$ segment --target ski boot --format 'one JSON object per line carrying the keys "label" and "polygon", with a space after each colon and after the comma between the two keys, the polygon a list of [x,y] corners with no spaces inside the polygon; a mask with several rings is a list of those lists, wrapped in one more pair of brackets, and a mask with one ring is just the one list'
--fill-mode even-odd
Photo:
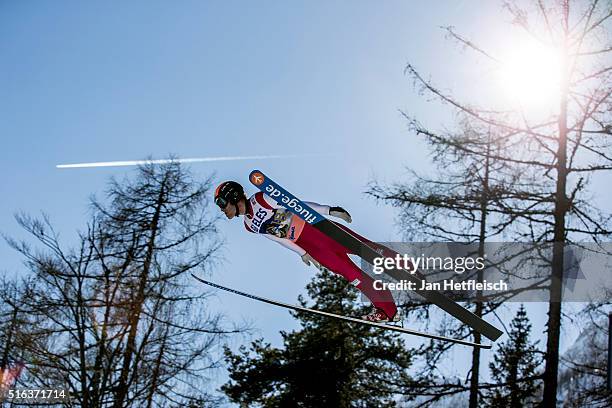
{"label": "ski boot", "polygon": [[398,322],[401,320],[398,312],[392,317],[394,318],[389,318],[385,312],[382,309],[374,307],[374,309],[369,314],[362,316],[362,319],[368,321],[378,323],[393,323]]}

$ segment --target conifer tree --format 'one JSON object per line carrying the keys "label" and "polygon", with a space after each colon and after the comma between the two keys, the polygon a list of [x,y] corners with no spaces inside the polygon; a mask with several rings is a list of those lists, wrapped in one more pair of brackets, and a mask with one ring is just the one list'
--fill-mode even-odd
{"label": "conifer tree", "polygon": [[537,342],[530,342],[530,336],[531,326],[525,309],[522,304],[510,325],[509,337],[498,349],[493,361],[489,365],[492,379],[499,385],[489,391],[485,399],[489,407],[523,407],[535,402],[536,398],[541,390],[541,382],[538,370],[542,362],[541,355],[537,348]]}
{"label": "conifer tree", "polygon": [[[228,364],[230,381],[221,388],[231,401],[246,406],[281,407],[364,407],[369,406],[392,407],[396,404],[395,397],[409,389],[411,382],[408,372],[413,355],[405,347],[398,334],[359,324],[354,325],[335,319],[302,312],[291,312],[301,323],[301,329],[290,333],[282,332],[283,348],[275,348],[261,339],[253,341],[249,349],[243,346],[236,354],[226,348],[226,360]],[[307,291],[314,304],[309,304],[301,295],[299,299],[300,305],[343,315],[356,316],[365,313],[365,309],[356,305],[358,293],[348,282],[326,271],[319,274],[307,286]]]}

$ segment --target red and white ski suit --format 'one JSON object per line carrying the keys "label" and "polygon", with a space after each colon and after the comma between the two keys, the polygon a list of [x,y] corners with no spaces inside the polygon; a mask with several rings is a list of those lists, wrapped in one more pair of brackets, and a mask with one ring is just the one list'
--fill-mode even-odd
{"label": "red and white ski suit", "polygon": [[[391,318],[396,314],[397,309],[391,293],[387,290],[376,290],[373,286],[373,279],[354,264],[348,256],[352,252],[286,209],[264,193],[258,192],[249,198],[247,205],[247,212],[244,218],[244,224],[246,229],[251,232],[260,234],[292,250],[302,257],[306,252],[324,267],[342,276],[354,285],[377,307],[381,309]],[[386,249],[366,239],[343,225],[335,223],[340,227],[375,249],[380,248]],[[311,202],[304,202],[316,211],[324,215],[329,215],[330,207]]]}

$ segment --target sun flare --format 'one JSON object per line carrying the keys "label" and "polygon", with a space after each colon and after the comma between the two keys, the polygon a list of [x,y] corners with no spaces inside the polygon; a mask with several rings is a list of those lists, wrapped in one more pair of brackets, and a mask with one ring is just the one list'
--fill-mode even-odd
{"label": "sun flare", "polygon": [[529,109],[556,109],[562,76],[562,61],[559,53],[556,49],[532,43],[522,43],[506,53],[505,58],[502,59],[502,68],[500,72],[500,80],[505,96],[513,103],[518,103],[523,107]]}

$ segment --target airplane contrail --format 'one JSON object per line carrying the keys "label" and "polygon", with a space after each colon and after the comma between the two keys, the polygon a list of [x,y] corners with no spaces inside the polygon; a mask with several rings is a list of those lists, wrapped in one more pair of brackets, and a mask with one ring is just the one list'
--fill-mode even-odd
{"label": "airplane contrail", "polygon": [[173,162],[189,163],[202,162],[228,161],[245,160],[281,159],[286,158],[292,158],[312,156],[322,156],[320,155],[257,155],[255,156],[230,156],[208,157],[195,158],[173,159],[158,159],[144,160],[122,161],[98,162],[66,164],[60,164],[56,165],[56,168],[84,168],[107,167],[132,166],[144,164],[163,164]]}

